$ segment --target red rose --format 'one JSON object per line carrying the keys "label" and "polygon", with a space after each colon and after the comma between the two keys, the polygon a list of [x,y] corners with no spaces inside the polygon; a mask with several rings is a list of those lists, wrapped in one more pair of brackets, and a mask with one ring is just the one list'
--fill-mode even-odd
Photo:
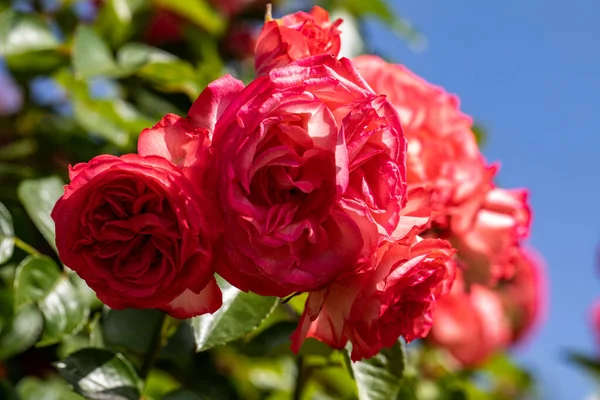
{"label": "red rose", "polygon": [[287,65],[294,61],[311,56],[327,54],[337,58],[341,47],[339,26],[342,22],[341,18],[330,23],[328,12],[320,7],[314,6],[310,13],[298,12],[285,16],[279,20],[270,20],[265,23],[257,40],[255,62],[255,68],[257,75],[264,75],[274,68]]}
{"label": "red rose", "polygon": [[71,183],[65,187],[65,193],[55,206],[52,216],[56,224],[57,247],[62,261],[82,277],[104,303],[113,308],[158,308],[177,318],[185,318],[217,310],[221,304],[221,294],[213,275],[212,241],[216,238],[213,229],[206,219],[202,194],[186,175],[199,176],[197,170],[188,168],[187,161],[191,160],[185,138],[193,137],[196,141],[193,152],[200,151],[203,143],[208,144],[205,131],[189,129],[188,123],[171,114],[153,128],[142,133],[140,153],[161,154],[163,149],[181,157],[179,166],[167,159],[153,155],[144,156],[132,154],[119,157],[104,155],[96,157],[88,163],[78,164],[70,170]]}
{"label": "red rose", "polygon": [[483,286],[475,284],[470,286],[467,293],[459,273],[455,283],[450,293],[441,297],[437,304],[434,316],[434,324],[427,339],[445,349],[464,366],[473,366],[482,363],[494,353],[502,350],[508,345],[511,335],[509,322],[506,317],[501,300],[497,293]]}
{"label": "red rose", "polygon": [[[404,141],[396,112],[385,100],[374,95],[355,70],[349,60],[337,61],[330,56],[312,58],[272,71],[268,76],[260,77],[239,93],[224,110],[215,129],[213,143],[215,156],[214,173],[219,183],[219,202],[225,216],[225,231],[218,254],[217,272],[238,288],[264,295],[284,296],[297,291],[310,291],[323,287],[340,274],[355,267],[360,260],[369,258],[378,244],[383,231],[394,231],[398,222],[398,208],[404,197],[404,178],[402,171]],[[192,108],[203,109],[203,100],[198,99]],[[362,131],[354,125],[366,122],[368,126]],[[353,185],[357,191],[349,193],[348,188]],[[346,139],[353,143],[349,151]]]}
{"label": "red rose", "polygon": [[[491,180],[495,172],[495,168],[486,166],[471,129],[472,119],[460,111],[458,98],[431,84],[400,65],[390,64],[375,56],[361,56],[354,59],[357,69],[376,93],[385,94],[399,112],[405,135],[408,141],[407,160],[408,186],[422,186],[431,192],[434,208],[442,216],[453,216],[455,226],[459,226],[463,219],[469,220],[477,209],[484,195],[491,187]],[[438,218],[437,223],[444,223],[445,218]]]}
{"label": "red rose", "polygon": [[156,8],[144,32],[144,37],[145,41],[153,45],[159,45],[170,42],[176,42],[182,40],[184,36],[184,27],[187,21],[183,17],[168,10],[160,8]]}
{"label": "red rose", "polygon": [[376,254],[360,272],[346,275],[322,291],[310,293],[299,325],[292,337],[292,350],[298,352],[304,340],[309,337],[322,341],[334,348],[342,349],[348,340],[352,343],[351,359],[355,361],[375,355],[383,348],[392,346],[401,335],[407,342],[426,336],[432,324],[432,316],[436,301],[439,297],[450,289],[454,278],[455,264],[452,258],[453,251],[448,242],[437,239],[419,240],[415,238],[406,242],[386,243],[379,248]]}

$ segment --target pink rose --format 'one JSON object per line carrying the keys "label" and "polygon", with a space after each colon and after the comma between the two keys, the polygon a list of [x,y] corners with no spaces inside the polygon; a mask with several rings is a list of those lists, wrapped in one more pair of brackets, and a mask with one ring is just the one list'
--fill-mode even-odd
{"label": "pink rose", "polygon": [[451,257],[454,251],[446,241],[435,239],[420,240],[413,236],[412,240],[408,238],[405,242],[385,243],[378,250],[376,254],[360,272],[346,275],[322,291],[310,293],[299,325],[292,337],[292,351],[298,352],[304,340],[310,336],[338,349],[343,348],[348,340],[352,343],[352,361],[372,357],[383,348],[392,346],[401,335],[407,342],[426,336],[431,327],[436,300],[450,289],[455,275],[455,264]]}
{"label": "pink rose", "polygon": [[[435,210],[442,216],[454,216],[454,226],[459,226],[462,219],[470,220],[486,192],[491,188],[491,180],[495,172],[495,168],[486,166],[471,130],[472,120],[460,111],[458,98],[431,84],[416,75],[403,66],[390,64],[375,56],[361,56],[353,60],[358,70],[376,93],[385,94],[398,110],[408,143],[407,160],[408,184],[422,186],[431,192]],[[445,218],[438,218],[437,222],[444,224]]]}
{"label": "pink rose", "polygon": [[434,316],[434,322],[428,340],[445,349],[464,366],[475,366],[483,362],[496,352],[502,350],[508,345],[511,335],[509,322],[506,318],[500,297],[491,290],[483,286],[475,284],[470,286],[469,292],[465,292],[464,284],[459,274],[450,293],[444,296],[438,301]]}
{"label": "pink rose", "polygon": [[[337,61],[330,55],[303,60],[285,67],[275,69],[267,76],[260,77],[236,95],[234,100],[225,108],[214,131],[213,148],[216,158],[213,170],[219,185],[219,201],[225,217],[225,231],[218,254],[217,272],[239,289],[265,295],[285,296],[297,291],[312,291],[323,287],[343,272],[354,269],[358,262],[369,258],[384,235],[395,230],[399,222],[399,205],[404,200],[405,186],[402,166],[404,158],[404,141],[398,118],[393,108],[383,99],[374,94],[346,59]],[[200,98],[192,108],[203,109]],[[366,124],[361,130],[356,124]]]}
{"label": "pink rose", "polygon": [[548,305],[548,289],[545,266],[542,258],[531,249],[516,247],[510,251],[508,262],[511,273],[510,278],[506,278],[500,281],[497,290],[511,325],[511,344],[524,342],[544,320]]}
{"label": "pink rose", "polygon": [[[212,242],[214,234],[204,215],[202,197],[178,166],[161,157],[130,154],[119,157],[102,154],[87,163],[78,164],[70,169],[71,183],[65,187],[65,194],[56,204],[52,212],[56,227],[56,244],[62,261],[81,276],[105,304],[114,309],[133,308],[158,308],[177,318],[186,318],[215,311],[221,306],[221,293],[213,276]],[[154,128],[164,129],[165,120]]]}
{"label": "pink rose", "polygon": [[477,282],[487,285],[492,284],[501,278],[510,276],[512,267],[509,259],[512,253],[512,248],[516,246],[529,235],[531,212],[528,201],[528,192],[524,190],[510,190],[495,188],[486,193],[484,200],[471,223],[462,227],[460,231],[455,228],[452,242],[459,251],[460,258],[469,266],[466,270],[466,279],[470,282]]}
{"label": "pink rose", "polygon": [[597,345],[600,346],[600,300],[596,300],[592,306],[590,312],[590,316],[592,327],[593,332]]}
{"label": "pink rose", "polygon": [[263,27],[256,44],[255,68],[257,75],[264,75],[274,68],[287,65],[294,61],[304,58],[317,55],[332,55],[337,58],[341,47],[339,26],[342,22],[341,18],[330,23],[328,12],[321,7],[315,6],[310,13],[302,12],[287,15],[280,19],[267,21]]}

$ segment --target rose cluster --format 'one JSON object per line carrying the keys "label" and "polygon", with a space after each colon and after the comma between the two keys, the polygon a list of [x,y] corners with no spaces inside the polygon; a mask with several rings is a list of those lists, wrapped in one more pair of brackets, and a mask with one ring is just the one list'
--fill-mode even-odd
{"label": "rose cluster", "polygon": [[286,296],[308,292],[305,309],[292,339],[292,348],[297,352],[306,338],[315,338],[337,349],[352,343],[352,360],[370,357],[400,338],[410,341],[429,335],[464,363],[474,362],[523,335],[539,313],[539,265],[520,247],[529,230],[530,213],[526,192],[496,188],[492,181],[497,168],[486,165],[475,140],[470,119],[459,111],[457,99],[402,68],[370,55],[351,60],[339,57],[341,20],[331,21],[326,11],[316,6],[311,12],[300,12],[275,20],[268,17],[256,42],[255,67],[257,77],[247,85],[228,75],[209,84],[184,116],[168,114],[156,125],[140,133],[137,153],[120,156],[103,155],[70,168],[71,181],[52,212],[61,260],[81,276],[104,303],[113,308],[158,308],[179,319],[214,312],[221,306],[221,293],[214,277],[216,273],[241,290],[265,296]]}

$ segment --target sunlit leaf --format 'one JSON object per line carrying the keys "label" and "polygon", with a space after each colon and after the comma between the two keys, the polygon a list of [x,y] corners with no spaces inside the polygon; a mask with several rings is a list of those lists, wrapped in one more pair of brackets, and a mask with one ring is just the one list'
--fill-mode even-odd
{"label": "sunlit leaf", "polygon": [[94,27],[97,32],[114,46],[118,45],[129,38],[132,34],[134,25],[132,22],[135,14],[141,9],[147,6],[146,0],[106,0],[100,10],[100,11],[94,23]]}
{"label": "sunlit leaf", "polygon": [[47,380],[43,380],[35,377],[26,377],[19,381],[16,389],[21,400],[84,400],[81,396],[72,391],[70,387],[62,380],[57,376]]}
{"label": "sunlit leaf", "polygon": [[76,73],[83,78],[87,78],[100,75],[113,75],[119,73],[112,54],[109,48],[102,38],[95,33],[92,29],[84,25],[80,25],[75,33],[72,58],[73,58],[73,65]]}
{"label": "sunlit leaf", "polygon": [[36,226],[52,247],[56,250],[55,237],[54,222],[50,216],[50,214],[56,202],[63,194],[63,183],[61,179],[57,177],[50,177],[34,180],[25,180],[19,185],[18,192],[18,196],[30,217]]}
{"label": "sunlit leaf", "polygon": [[89,308],[81,301],[79,292],[70,281],[66,273],[61,272],[59,268],[49,257],[41,256],[30,256],[23,261],[17,269],[15,280],[15,303],[17,307],[32,302],[37,303],[44,317],[44,329],[42,337],[38,343],[39,347],[59,342],[63,337],[77,332],[83,327],[89,313]]}
{"label": "sunlit leaf", "polygon": [[223,306],[213,314],[208,314],[193,318],[191,322],[196,342],[196,351],[202,351],[241,338],[257,327],[274,309],[279,302],[278,298],[261,296],[251,293],[244,293],[226,282],[221,280],[219,284],[223,293]]}
{"label": "sunlit leaf", "polygon": [[209,33],[216,35],[220,35],[224,30],[226,26],[226,23],[223,17],[205,0],[189,0],[185,1],[177,0],[154,0],[154,4],[158,7],[172,12],[188,20],[202,28]]}
{"label": "sunlit leaf", "polygon": [[388,4],[385,0],[371,0],[367,1],[361,0],[337,0],[336,5],[346,9],[357,18],[374,17],[381,21],[393,30],[399,36],[407,40],[412,47],[416,50],[421,50],[426,47],[427,41],[425,37],[415,29],[409,21],[395,14]]}
{"label": "sunlit leaf", "polygon": [[141,393],[141,383],[134,369],[124,356],[107,350],[90,348],[77,351],[65,359],[55,364],[60,374],[68,383],[72,385],[76,392],[89,399],[96,400],[139,400]]}
{"label": "sunlit leaf", "polygon": [[8,358],[20,353],[32,346],[39,337],[43,327],[43,318],[36,306],[32,304],[28,304],[18,308],[13,316],[4,324],[0,333],[0,360]]}
{"label": "sunlit leaf", "polygon": [[0,56],[7,56],[27,53],[36,51],[51,50],[58,48],[60,44],[56,37],[46,22],[37,14],[24,14],[11,10],[7,10],[0,14]]}
{"label": "sunlit leaf", "polygon": [[397,341],[395,345],[390,348],[383,349],[376,355],[372,358],[356,362],[349,362],[357,385],[359,400],[384,400],[395,399],[398,395],[403,377],[405,362],[403,348],[400,341]]}
{"label": "sunlit leaf", "polygon": [[8,260],[9,260],[13,253],[14,247],[14,231],[12,217],[10,213],[2,203],[0,203],[0,265]]}
{"label": "sunlit leaf", "polygon": [[42,255],[38,256],[30,256],[23,260],[17,268],[14,285],[15,289],[15,308],[24,304],[31,303],[36,303],[43,300],[53,289],[55,285],[62,275],[62,273],[51,258]]}

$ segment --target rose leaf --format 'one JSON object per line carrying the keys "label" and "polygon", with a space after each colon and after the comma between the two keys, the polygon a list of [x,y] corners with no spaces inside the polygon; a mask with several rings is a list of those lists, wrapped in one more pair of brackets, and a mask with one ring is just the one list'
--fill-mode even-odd
{"label": "rose leaf", "polygon": [[196,351],[200,352],[211,348],[243,337],[257,327],[275,308],[279,303],[278,298],[261,296],[251,293],[242,292],[225,281],[220,280],[219,285],[223,294],[223,306],[213,314],[208,314],[193,318],[191,322],[196,343]]}
{"label": "rose leaf", "polygon": [[55,364],[60,374],[68,383],[72,385],[75,391],[88,399],[97,400],[109,399],[114,400],[139,400],[141,395],[141,382],[134,369],[127,359],[120,354],[103,349],[86,348],[73,353],[63,360]]}

